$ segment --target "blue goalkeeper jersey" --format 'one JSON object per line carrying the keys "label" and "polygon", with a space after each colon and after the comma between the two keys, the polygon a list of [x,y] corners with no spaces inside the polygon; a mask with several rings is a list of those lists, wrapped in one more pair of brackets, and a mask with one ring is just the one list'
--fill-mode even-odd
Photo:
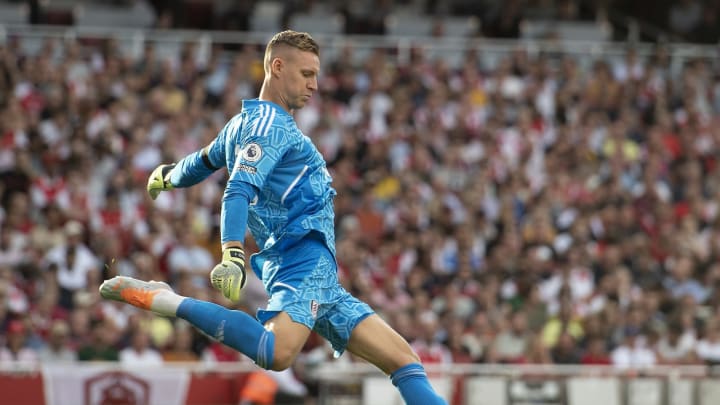
{"label": "blue goalkeeper jersey", "polygon": [[[178,162],[178,173],[173,174],[173,182],[176,187],[188,187],[207,177],[217,168],[226,166],[230,174],[223,199],[252,185],[256,194],[247,212],[247,227],[261,250],[253,262],[253,271],[266,282],[273,281],[282,253],[312,231],[316,231],[332,254],[335,255],[335,218],[333,199],[336,193],[331,185],[332,179],[322,156],[310,139],[301,132],[292,116],[274,102],[255,100],[243,100],[242,112],[231,119],[208,147],[206,156],[199,151]],[[235,223],[244,229],[244,221],[233,220],[243,214],[223,209],[225,227],[221,229],[223,240],[240,240],[246,229],[227,230]],[[270,274],[263,274],[266,260],[274,263]],[[227,238],[230,231],[238,238]]]}
{"label": "blue goalkeeper jersey", "polygon": [[292,116],[275,103],[257,100],[244,100],[241,112],[229,121],[209,147],[208,156],[210,163],[216,166],[226,165],[229,175],[226,194],[246,183],[254,186],[257,192],[256,198],[250,203],[247,224],[255,241],[262,250],[261,255],[280,253],[313,230],[320,233],[330,251],[335,256],[333,199],[336,193],[331,184],[332,180],[322,156],[310,139],[299,130]]}

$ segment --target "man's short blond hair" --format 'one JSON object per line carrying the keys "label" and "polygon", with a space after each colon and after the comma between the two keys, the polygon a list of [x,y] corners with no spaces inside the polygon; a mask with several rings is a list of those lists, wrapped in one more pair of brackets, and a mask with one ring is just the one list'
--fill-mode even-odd
{"label": "man's short blond hair", "polygon": [[278,47],[283,46],[288,46],[300,50],[300,51],[311,52],[319,57],[319,47],[316,41],[308,33],[289,30],[276,33],[267,44],[264,57],[264,65],[266,72],[269,71],[271,60],[272,51]]}

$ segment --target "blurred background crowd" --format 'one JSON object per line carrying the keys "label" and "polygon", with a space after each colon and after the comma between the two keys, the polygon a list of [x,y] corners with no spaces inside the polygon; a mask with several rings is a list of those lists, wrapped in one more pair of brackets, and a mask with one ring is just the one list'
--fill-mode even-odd
{"label": "blurred background crowd", "polygon": [[[441,0],[165,0],[0,0],[0,11],[6,14],[1,20],[39,24],[88,26],[119,25],[135,27],[184,28],[207,30],[271,31],[271,26],[277,25],[286,26],[311,19],[315,29],[326,30],[329,26],[336,34],[364,34],[381,35],[398,33],[404,23],[425,29],[425,18],[436,23],[444,17],[472,17],[475,23],[463,34],[497,38],[517,38],[523,36],[533,22],[548,21],[555,23],[578,23],[597,22],[609,29],[611,39],[624,40],[630,31],[640,28],[639,36],[644,40],[653,41],[660,37],[680,42],[717,43],[720,32],[720,1],[714,0]],[[442,35],[444,28],[432,23],[436,26],[430,29],[434,35]]]}
{"label": "blurred background crowd", "polygon": [[[410,341],[425,363],[611,364],[628,369],[664,364],[719,364],[720,360],[720,81],[715,60],[691,60],[674,70],[667,48],[659,44],[651,57],[640,57],[630,46],[621,58],[596,58],[586,66],[562,54],[529,53],[521,47],[488,70],[477,52],[467,51],[458,67],[432,58],[416,47],[405,64],[378,49],[356,64],[351,45],[324,65],[318,94],[294,117],[326,158],[336,189],[337,248],[341,279],[348,290],[368,303]],[[195,43],[185,43],[175,58],[159,57],[156,46],[148,42],[140,58],[128,58],[114,41],[47,40],[35,54],[24,53],[21,40],[10,36],[0,49],[0,363],[103,360],[152,364],[175,361],[241,361],[240,356],[180,321],[165,319],[124,305],[99,300],[97,289],[102,280],[118,274],[167,281],[181,294],[233,306],[210,287],[206,276],[220,255],[218,216],[226,172],[220,171],[197,187],[165,193],[152,202],[144,191],[148,175],[159,163],[175,161],[209,143],[230,117],[240,111],[242,99],[256,97],[262,78],[262,47],[246,46],[227,54],[217,45],[203,61]],[[300,378],[309,378],[308,369],[332,356],[326,345],[314,335],[297,365]],[[252,276],[239,308],[252,313],[267,299],[259,281]],[[248,238],[248,255],[258,250]]]}

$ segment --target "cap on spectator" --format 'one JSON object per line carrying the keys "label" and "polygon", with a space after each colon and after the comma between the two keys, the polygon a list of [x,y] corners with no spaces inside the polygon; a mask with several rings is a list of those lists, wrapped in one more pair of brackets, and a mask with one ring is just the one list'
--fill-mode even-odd
{"label": "cap on spectator", "polygon": [[66,336],[69,334],[70,330],[69,326],[67,322],[63,320],[55,320],[52,324],[50,330],[50,335],[55,336]]}
{"label": "cap on spectator", "polygon": [[80,236],[83,234],[84,228],[82,224],[78,221],[74,220],[71,220],[65,224],[64,229],[65,234],[69,237],[72,236]]}
{"label": "cap on spectator", "polygon": [[94,302],[93,296],[90,292],[84,291],[77,291],[73,296],[73,303],[78,307],[87,307],[91,306]]}

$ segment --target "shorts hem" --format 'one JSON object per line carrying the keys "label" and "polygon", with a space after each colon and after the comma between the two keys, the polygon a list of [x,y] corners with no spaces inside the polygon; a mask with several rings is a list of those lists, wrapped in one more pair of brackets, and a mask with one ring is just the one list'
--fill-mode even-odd
{"label": "shorts hem", "polygon": [[375,314],[375,311],[370,311],[358,317],[355,321],[350,330],[350,333],[346,341],[341,344],[335,344],[339,342],[332,341],[330,342],[332,347],[334,351],[334,357],[338,358],[346,351],[347,345],[351,337],[354,330],[363,320],[372,315]]}
{"label": "shorts hem", "polygon": [[310,324],[300,317],[289,312],[284,310],[268,310],[258,309],[256,314],[256,318],[263,325],[270,320],[282,312],[288,314],[293,322],[301,324],[307,327],[312,330],[314,325]]}

